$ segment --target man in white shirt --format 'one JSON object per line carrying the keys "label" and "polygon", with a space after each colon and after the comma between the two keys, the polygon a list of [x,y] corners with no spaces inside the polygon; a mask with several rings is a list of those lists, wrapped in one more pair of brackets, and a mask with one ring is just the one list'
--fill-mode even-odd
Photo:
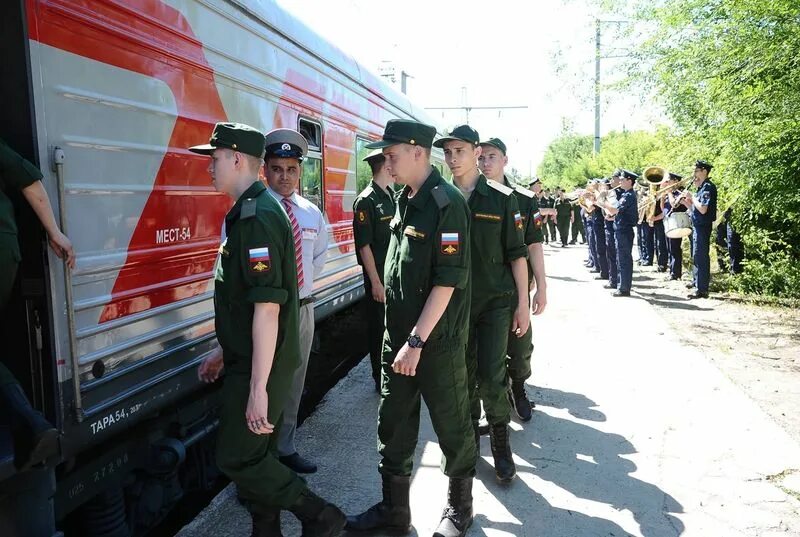
{"label": "man in white shirt", "polygon": [[307,151],[307,140],[298,132],[291,129],[275,129],[266,135],[265,173],[269,187],[268,192],[279,202],[286,212],[292,226],[295,239],[296,260],[298,269],[300,353],[301,364],[295,373],[279,432],[278,451],[280,461],[298,473],[314,473],[317,469],[316,465],[302,458],[297,452],[295,444],[298,411],[304,384],[315,327],[312,291],[315,277],[320,274],[324,266],[328,245],[327,229],[322,212],[314,204],[297,193],[302,171],[302,160]]}

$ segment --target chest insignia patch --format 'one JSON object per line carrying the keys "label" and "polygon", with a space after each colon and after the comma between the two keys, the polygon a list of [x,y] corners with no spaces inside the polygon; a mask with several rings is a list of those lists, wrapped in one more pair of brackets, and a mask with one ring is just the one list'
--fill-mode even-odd
{"label": "chest insignia patch", "polygon": [[271,266],[269,248],[267,247],[262,247],[260,248],[255,248],[249,249],[249,264],[250,268],[253,272],[260,273],[270,270]]}
{"label": "chest insignia patch", "polygon": [[407,226],[404,231],[404,234],[410,237],[417,239],[424,240],[426,237],[426,233],[421,231],[416,230],[415,226]]}
{"label": "chest insignia patch", "polygon": [[392,215],[388,215],[380,218],[381,223],[382,222],[386,222],[392,220],[393,216]]}
{"label": "chest insignia patch", "polygon": [[520,213],[516,212],[514,215],[514,219],[515,225],[517,229],[522,230],[523,228],[523,219]]}
{"label": "chest insignia patch", "polygon": [[483,220],[496,222],[500,222],[503,218],[499,215],[486,213],[478,213],[474,213],[474,217],[479,220]]}
{"label": "chest insignia patch", "polygon": [[441,253],[445,255],[455,255],[459,253],[460,249],[460,238],[458,232],[441,232]]}

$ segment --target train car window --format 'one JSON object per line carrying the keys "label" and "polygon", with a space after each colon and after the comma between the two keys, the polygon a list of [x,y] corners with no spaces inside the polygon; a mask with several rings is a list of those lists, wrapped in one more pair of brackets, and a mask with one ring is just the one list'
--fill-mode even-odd
{"label": "train car window", "polygon": [[356,162],[357,192],[359,193],[363,191],[371,181],[372,177],[371,169],[367,162],[362,161],[371,150],[365,147],[369,142],[368,140],[361,138],[356,138]]}
{"label": "train car window", "polygon": [[322,161],[320,157],[310,154],[303,162],[303,168],[300,187],[302,196],[312,202],[322,211],[324,211],[323,203],[324,203],[322,176]]}
{"label": "train car window", "polygon": [[321,125],[306,119],[300,118],[299,121],[298,131],[306,138],[309,146],[309,151],[321,151],[322,147],[322,142]]}

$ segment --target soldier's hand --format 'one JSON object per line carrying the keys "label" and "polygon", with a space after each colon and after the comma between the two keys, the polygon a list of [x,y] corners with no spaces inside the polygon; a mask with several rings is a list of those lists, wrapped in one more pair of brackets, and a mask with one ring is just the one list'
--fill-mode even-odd
{"label": "soldier's hand", "polygon": [[406,342],[396,356],[392,366],[393,371],[398,374],[409,376],[415,376],[417,367],[421,354],[421,349],[409,347]]}
{"label": "soldier's hand", "polygon": [[208,383],[212,383],[218,379],[224,367],[223,357],[221,348],[218,346],[212,353],[212,354],[205,359],[203,361],[198,368],[198,376],[201,381]]}
{"label": "soldier's hand", "polygon": [[385,290],[383,285],[379,283],[378,285],[373,284],[371,292],[372,292],[372,297],[374,301],[381,303],[385,303]]}
{"label": "soldier's hand", "polygon": [[255,434],[262,435],[271,434],[274,430],[274,425],[270,423],[267,418],[268,414],[268,395],[264,386],[260,387],[252,387],[249,395],[246,412],[246,422],[250,431]]}
{"label": "soldier's hand", "polygon": [[49,237],[49,244],[56,255],[60,258],[65,259],[68,266],[71,270],[75,268],[75,255],[72,243],[67,236],[60,232]]}
{"label": "soldier's hand", "polygon": [[520,338],[527,332],[530,322],[529,311],[526,303],[524,306],[518,306],[514,313],[511,332],[515,337]]}
{"label": "soldier's hand", "polygon": [[542,313],[545,309],[547,302],[546,292],[538,288],[533,295],[531,302],[531,311],[532,315],[538,315]]}

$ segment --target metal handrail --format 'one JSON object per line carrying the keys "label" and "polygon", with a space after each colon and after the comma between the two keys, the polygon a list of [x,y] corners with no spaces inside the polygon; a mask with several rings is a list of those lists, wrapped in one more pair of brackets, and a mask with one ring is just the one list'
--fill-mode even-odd
{"label": "metal handrail", "polygon": [[[74,311],[72,307],[73,302],[72,277],[65,255],[63,262],[68,337],[70,356],[70,362],[72,369],[72,379],[74,411],[76,422],[81,423],[84,419],[84,414],[80,384],[80,376],[77,338],[76,336]],[[55,146],[53,153],[53,163],[57,178],[60,228],[63,234],[68,235],[65,211],[65,188],[63,167],[65,159],[65,154],[62,148]]]}

